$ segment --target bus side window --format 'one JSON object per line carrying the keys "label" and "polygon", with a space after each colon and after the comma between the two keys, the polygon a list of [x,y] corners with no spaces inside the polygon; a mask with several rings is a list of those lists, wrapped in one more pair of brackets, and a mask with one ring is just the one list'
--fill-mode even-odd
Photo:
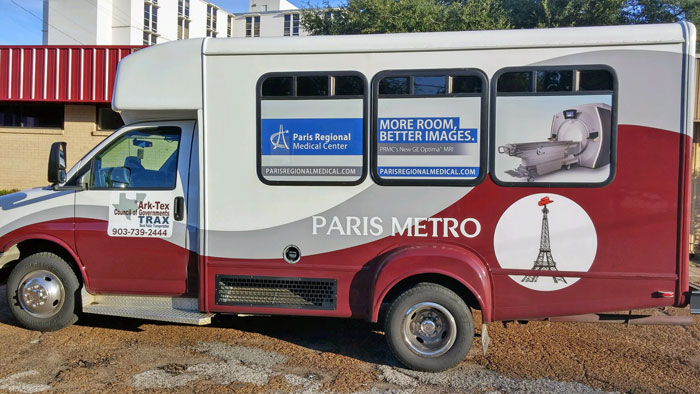
{"label": "bus side window", "polygon": [[360,72],[307,72],[273,73],[262,76],[258,83],[258,101],[257,124],[258,142],[257,171],[260,181],[270,185],[289,185],[293,184],[316,185],[354,185],[362,182],[367,173],[366,136],[367,108],[366,81]]}
{"label": "bus side window", "polygon": [[477,184],[485,177],[486,119],[485,75],[480,70],[428,70],[384,71],[375,76],[373,99],[375,115],[372,126],[372,177],[380,185],[453,185],[468,186]]}
{"label": "bus side window", "polygon": [[271,96],[293,96],[293,78],[289,77],[272,77],[265,80],[262,85],[262,95],[270,97]]}
{"label": "bus side window", "polygon": [[532,73],[528,72],[508,72],[501,75],[498,79],[497,85],[498,87],[498,92],[530,92],[533,90],[532,81]]}
{"label": "bus side window", "polygon": [[555,67],[507,69],[496,73],[492,112],[491,176],[497,184],[515,186],[599,186],[607,184],[613,179],[615,168],[615,81],[613,71],[605,66],[569,66]]}

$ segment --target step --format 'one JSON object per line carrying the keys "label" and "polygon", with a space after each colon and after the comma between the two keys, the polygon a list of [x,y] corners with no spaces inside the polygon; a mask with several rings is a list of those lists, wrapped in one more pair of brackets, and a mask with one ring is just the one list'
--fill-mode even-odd
{"label": "step", "polygon": [[152,320],[195,325],[206,325],[211,323],[211,319],[215,314],[203,313],[199,311],[197,298],[157,296],[113,295],[102,295],[90,294],[83,288],[81,292],[83,312],[86,313]]}

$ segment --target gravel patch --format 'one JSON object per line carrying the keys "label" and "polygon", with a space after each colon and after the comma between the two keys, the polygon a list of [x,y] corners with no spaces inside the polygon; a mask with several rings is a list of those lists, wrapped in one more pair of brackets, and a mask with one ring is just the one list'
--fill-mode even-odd
{"label": "gravel patch", "polygon": [[40,392],[50,390],[50,386],[44,384],[24,383],[18,381],[25,378],[40,375],[40,372],[35,370],[31,370],[13,374],[0,380],[0,390],[6,390],[11,392],[32,393]]}
{"label": "gravel patch", "polygon": [[[56,332],[39,333],[20,328],[12,317],[4,297],[0,297],[0,388],[0,392],[131,392],[136,391],[225,393],[230,391],[288,393],[393,393],[397,394],[450,393],[595,393],[609,391],[644,393],[697,393],[700,386],[700,316],[694,316],[695,326],[632,326],[599,324],[531,322],[527,323],[490,324],[491,343],[488,356],[482,357],[477,339],[465,361],[455,368],[441,373],[421,373],[401,368],[390,354],[380,327],[358,320],[305,317],[221,317],[207,328],[104,316],[82,315],[77,324]],[[689,316],[688,307],[634,311],[645,314]],[[474,323],[479,327],[480,317],[477,312]],[[5,294],[5,287],[0,285],[0,295]]]}

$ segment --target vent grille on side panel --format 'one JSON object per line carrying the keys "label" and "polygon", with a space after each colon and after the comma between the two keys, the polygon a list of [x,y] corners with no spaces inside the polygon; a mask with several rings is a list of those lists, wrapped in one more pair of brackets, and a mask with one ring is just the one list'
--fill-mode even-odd
{"label": "vent grille on side panel", "polygon": [[246,276],[216,275],[216,305],[252,306],[303,309],[317,309],[332,310],[336,309],[337,287],[337,280],[331,279]]}

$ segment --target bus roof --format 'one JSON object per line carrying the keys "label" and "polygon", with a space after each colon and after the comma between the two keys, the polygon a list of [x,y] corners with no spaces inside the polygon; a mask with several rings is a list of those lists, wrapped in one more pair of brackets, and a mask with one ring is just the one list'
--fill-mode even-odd
{"label": "bus roof", "polygon": [[680,43],[685,40],[682,27],[679,23],[666,24],[534,29],[452,32],[442,32],[330,36],[286,37],[279,37],[248,39],[244,38],[207,39],[203,51],[205,55],[299,53],[341,53],[425,51],[439,51],[473,49],[544,48],[567,47],[665,44]]}
{"label": "bus roof", "polygon": [[[238,55],[293,54],[417,52],[434,51],[506,49],[511,48],[535,48],[584,47],[679,44],[687,40],[684,34],[693,34],[695,29],[691,26],[686,30],[681,23],[669,24],[594,27],[488,31],[414,33],[365,35],[254,38],[202,38],[169,42],[142,49],[120,61],[112,103],[113,108],[121,113],[126,122],[171,118],[192,118],[191,110],[203,109],[203,82],[202,56]],[[688,42],[693,43],[694,37],[687,37]]]}

